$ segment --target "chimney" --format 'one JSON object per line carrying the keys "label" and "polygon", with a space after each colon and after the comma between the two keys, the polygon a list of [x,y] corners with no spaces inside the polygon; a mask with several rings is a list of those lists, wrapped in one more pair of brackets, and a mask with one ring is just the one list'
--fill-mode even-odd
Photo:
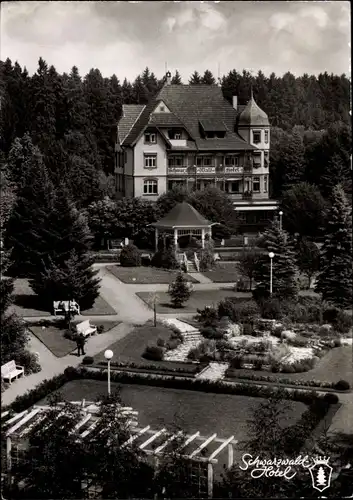
{"label": "chimney", "polygon": [[238,104],[238,100],[237,96],[233,96],[233,107],[236,111],[237,110]]}
{"label": "chimney", "polygon": [[171,85],[171,75],[170,71],[167,71],[166,76],[166,83],[167,85]]}

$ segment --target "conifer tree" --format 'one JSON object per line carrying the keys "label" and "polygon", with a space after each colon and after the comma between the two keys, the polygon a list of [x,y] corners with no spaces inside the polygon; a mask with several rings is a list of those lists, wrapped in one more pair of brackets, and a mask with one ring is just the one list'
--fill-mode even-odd
{"label": "conifer tree", "polygon": [[168,293],[170,295],[172,304],[176,308],[180,308],[190,297],[192,293],[192,287],[187,281],[183,274],[184,273],[179,272],[174,282],[170,283]]}
{"label": "conifer tree", "polygon": [[333,190],[332,205],[328,215],[328,220],[326,230],[326,238],[321,249],[321,269],[317,281],[316,291],[322,294],[322,299],[342,308],[347,307],[351,307],[352,301],[352,214],[343,189],[341,185],[337,185]]}
{"label": "conifer tree", "polygon": [[201,78],[200,74],[196,71],[191,75],[189,82],[190,85],[196,85],[201,83]]}
{"label": "conifer tree", "polygon": [[171,82],[172,84],[176,84],[178,85],[182,84],[181,76],[178,70],[176,70],[174,76],[172,78]]}
{"label": "conifer tree", "polygon": [[278,221],[274,221],[269,229],[263,235],[261,243],[258,244],[264,249],[265,253],[259,260],[255,267],[253,276],[256,283],[255,294],[259,297],[268,297],[270,290],[270,259],[268,253],[274,252],[272,275],[273,281],[273,297],[280,299],[291,299],[296,297],[298,293],[298,288],[296,280],[297,272],[297,268],[295,262],[295,255],[287,233],[279,228]]}
{"label": "conifer tree", "polygon": [[207,70],[205,70],[204,74],[201,79],[201,84],[213,85],[217,82],[216,81],[211,71]]}

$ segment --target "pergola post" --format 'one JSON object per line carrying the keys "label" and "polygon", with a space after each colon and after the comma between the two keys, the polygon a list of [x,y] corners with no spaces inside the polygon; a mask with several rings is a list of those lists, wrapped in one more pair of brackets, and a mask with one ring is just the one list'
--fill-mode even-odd
{"label": "pergola post", "polygon": [[178,248],[178,229],[176,228],[174,228],[174,243],[175,249],[177,252]]}
{"label": "pergola post", "polygon": [[204,248],[205,242],[205,229],[203,228],[202,227],[201,234],[202,248]]}
{"label": "pergola post", "polygon": [[208,498],[212,498],[213,496],[213,467],[212,463],[208,463],[208,472],[207,476],[208,488]]}
{"label": "pergola post", "polygon": [[11,438],[9,437],[7,437],[6,444],[6,457],[7,467],[6,465],[7,471],[7,478],[8,486],[11,486],[12,482],[12,464],[11,453],[12,445]]}
{"label": "pergola post", "polygon": [[234,460],[234,451],[233,444],[231,443],[229,444],[228,445],[228,468],[231,468],[233,466]]}
{"label": "pergola post", "polygon": [[155,228],[155,250],[157,253],[158,249],[158,241],[159,235],[158,228]]}

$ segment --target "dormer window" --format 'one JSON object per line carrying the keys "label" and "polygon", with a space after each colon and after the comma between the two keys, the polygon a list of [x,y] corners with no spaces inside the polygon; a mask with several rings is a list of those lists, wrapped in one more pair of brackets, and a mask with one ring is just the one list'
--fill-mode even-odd
{"label": "dormer window", "polygon": [[261,143],[261,131],[253,131],[253,142],[254,144],[258,144]]}
{"label": "dormer window", "polygon": [[168,131],[168,135],[169,139],[174,140],[180,140],[182,135],[182,133],[180,129],[176,129],[176,130],[171,129],[169,130]]}
{"label": "dormer window", "polygon": [[156,142],[156,134],[154,133],[145,133],[145,143],[148,144],[155,144]]}
{"label": "dormer window", "polygon": [[180,140],[181,138],[181,134],[179,133],[175,133],[174,136],[175,141],[176,140]]}

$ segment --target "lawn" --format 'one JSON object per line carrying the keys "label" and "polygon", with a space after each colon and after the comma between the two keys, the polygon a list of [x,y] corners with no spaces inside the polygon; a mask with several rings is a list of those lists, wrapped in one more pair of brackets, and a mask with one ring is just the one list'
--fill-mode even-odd
{"label": "lawn", "polygon": [[[171,335],[171,330],[165,326],[159,324],[155,327],[150,323],[136,327],[131,333],[108,347],[114,352],[114,357],[113,361],[119,363],[134,363],[138,365],[150,365],[159,366],[167,368],[181,368],[189,373],[195,373],[199,369],[198,365],[189,363],[162,361],[156,361],[148,360],[142,357],[144,351],[147,344],[156,344],[158,338],[162,338],[167,341]],[[104,354],[104,350],[94,357],[96,363],[105,361]]]}
{"label": "lawn", "polygon": [[[14,291],[15,299],[12,308],[13,312],[23,317],[31,317],[48,316],[52,315],[52,311],[44,310],[40,303],[37,294],[36,296],[30,287],[27,279],[16,279],[14,283]],[[97,315],[113,315],[117,314],[115,310],[100,296],[98,296],[93,307],[89,309],[81,311],[82,315],[86,316]]]}
{"label": "lawn", "polygon": [[[190,313],[195,312],[199,309],[202,309],[206,306],[216,306],[218,302],[227,297],[237,297],[241,300],[247,300],[251,297],[251,293],[243,293],[235,292],[231,289],[221,289],[219,290],[200,290],[194,291],[189,300],[185,303],[184,307],[177,309],[173,308],[170,302],[170,297],[167,292],[158,292],[159,302],[157,305],[157,313],[163,314],[164,313]],[[150,292],[139,292],[135,294],[147,303],[150,296]]]}
{"label": "lawn", "polygon": [[237,266],[235,262],[229,263],[224,262],[222,263],[217,263],[215,269],[203,272],[201,273],[211,280],[216,283],[231,283],[236,282],[240,277],[239,271],[237,270]]}
{"label": "lawn", "polygon": [[[123,267],[114,265],[116,266],[108,266],[107,269],[117,278],[124,283],[129,284],[168,284],[175,279],[178,271],[172,271],[151,267]],[[189,275],[185,275],[188,281],[194,283],[198,283],[198,281]]]}
{"label": "lawn", "polygon": [[[150,425],[152,429],[157,430],[163,427],[173,428],[177,425],[189,434],[199,431],[202,436],[209,436],[216,432],[219,438],[226,438],[234,435],[238,441],[246,441],[250,436],[247,421],[264,399],[233,395],[213,394],[194,391],[146,386],[118,384],[112,383],[112,391],[119,389],[123,404],[131,407],[138,411],[138,418],[139,426],[143,427]],[[106,393],[107,387],[105,382],[89,380],[80,380],[67,383],[59,390],[64,398],[73,401],[85,399],[90,402]],[[290,407],[286,413],[286,418],[282,426],[293,425],[307,408],[302,402],[290,402]],[[240,458],[241,446],[237,445],[235,449],[235,457]],[[43,404],[43,401],[37,404]]]}
{"label": "lawn", "polygon": [[[51,325],[44,328],[41,326],[29,326],[30,331],[57,357],[60,358],[69,354],[77,349],[76,342],[73,341],[64,337],[64,331],[60,329],[53,325]],[[96,326],[101,325],[104,327],[104,333],[110,330],[119,324],[119,322],[100,321]]]}

